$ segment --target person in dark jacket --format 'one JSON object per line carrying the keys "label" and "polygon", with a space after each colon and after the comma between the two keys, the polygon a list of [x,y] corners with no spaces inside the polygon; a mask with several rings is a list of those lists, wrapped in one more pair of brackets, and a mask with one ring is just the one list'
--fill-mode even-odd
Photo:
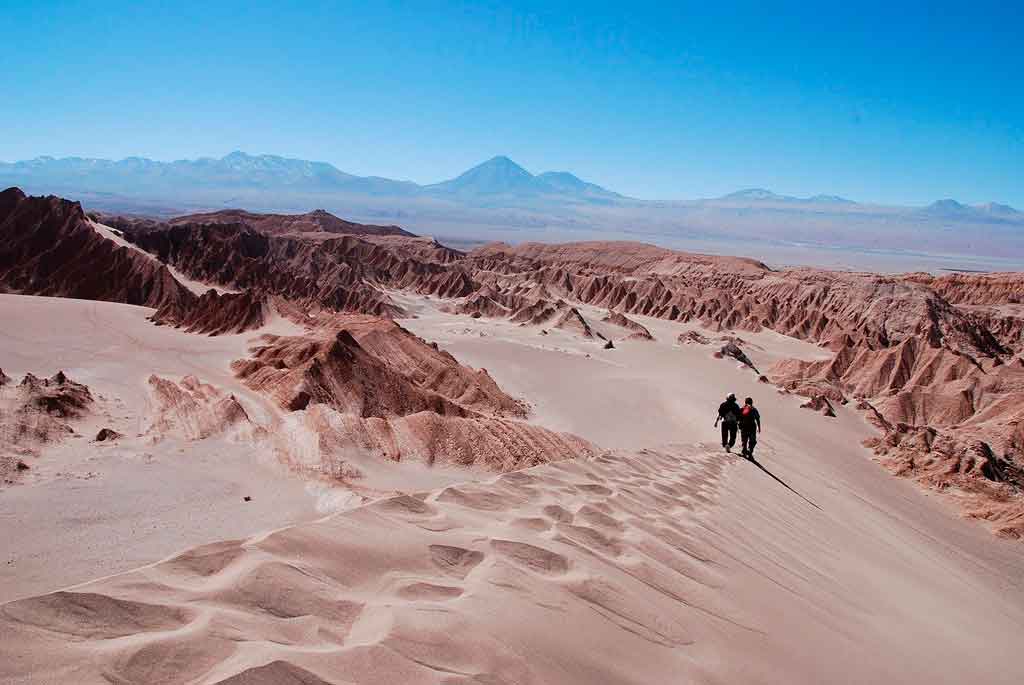
{"label": "person in dark jacket", "polygon": [[753,452],[757,442],[757,435],[761,430],[761,421],[759,411],[754,407],[752,398],[747,397],[739,415],[739,425],[741,436],[742,454],[749,459],[753,460]]}
{"label": "person in dark jacket", "polygon": [[719,407],[715,424],[716,428],[721,420],[722,446],[728,453],[735,444],[737,433],[737,425],[741,411],[739,405],[737,404],[735,395],[730,393],[725,400]]}

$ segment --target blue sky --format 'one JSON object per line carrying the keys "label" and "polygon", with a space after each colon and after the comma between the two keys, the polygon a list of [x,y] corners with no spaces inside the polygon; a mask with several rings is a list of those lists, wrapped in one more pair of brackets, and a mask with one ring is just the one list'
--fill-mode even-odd
{"label": "blue sky", "polygon": [[408,3],[34,2],[0,0],[4,43],[0,56],[4,101],[0,109],[0,160],[73,155],[118,158],[135,154],[164,160],[224,155],[234,149],[328,161],[348,172],[432,182],[448,178],[493,155],[506,154],[534,172],[563,169],[626,194],[647,198],[703,198],[757,185],[790,194],[835,193],[865,201],[920,205],[947,196],[967,202],[1002,201],[1024,209],[1024,51],[1020,37],[1024,14],[1021,3],[923,3],[763,4],[603,2]]}

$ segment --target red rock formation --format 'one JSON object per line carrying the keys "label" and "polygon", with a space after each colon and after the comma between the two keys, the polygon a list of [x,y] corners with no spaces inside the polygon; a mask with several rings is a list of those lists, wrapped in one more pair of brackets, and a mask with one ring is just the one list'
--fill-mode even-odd
{"label": "red rock formation", "polygon": [[601,321],[624,328],[630,331],[628,338],[640,340],[652,340],[654,339],[649,330],[641,324],[616,311],[610,311]]}
{"label": "red rock formation", "polygon": [[320,209],[297,215],[254,213],[238,209],[229,209],[214,212],[188,215],[177,217],[169,221],[169,225],[202,224],[240,224],[262,233],[270,235],[276,235],[320,233],[334,234],[415,237],[415,235],[394,225],[365,225],[347,221]]}
{"label": "red rock formation", "polygon": [[431,411],[441,415],[464,416],[480,412],[492,415],[524,416],[526,411],[522,403],[504,394],[485,371],[475,371],[462,366],[450,355],[428,344],[391,321],[366,317],[344,316],[332,321],[332,326],[343,326],[335,333],[330,329],[320,331],[316,336],[287,337],[263,336],[264,345],[254,348],[252,357],[232,364],[236,373],[248,386],[274,397],[279,405],[290,410],[301,410],[314,403],[324,404],[344,413],[367,417],[403,416],[422,411]]}
{"label": "red rock formation", "polygon": [[96,442],[106,442],[118,440],[124,435],[110,428],[101,428],[98,432],[94,440]]}
{"label": "red rock formation", "polygon": [[714,355],[719,358],[726,357],[734,359],[760,375],[760,373],[746,354],[736,342],[729,341]]}
{"label": "red rock formation", "polygon": [[263,336],[264,344],[253,349],[251,358],[236,361],[232,367],[248,386],[272,397],[282,407],[295,413],[297,424],[316,437],[317,457],[293,458],[287,448],[281,456],[299,469],[314,469],[333,478],[347,480],[360,477],[360,469],[354,464],[368,455],[392,461],[413,460],[429,464],[476,465],[503,472],[553,460],[595,454],[594,448],[586,441],[507,418],[526,416],[526,405],[502,392],[485,370],[475,371],[459,364],[454,358],[388,320],[364,316],[342,315],[332,319],[329,326],[309,336],[293,337]]}
{"label": "red rock formation", "polygon": [[573,307],[568,307],[559,317],[552,327],[571,332],[587,339],[591,339],[595,337],[603,337],[599,333],[595,333],[590,325],[578,310]]}
{"label": "red rock formation", "polygon": [[28,373],[13,392],[0,397],[0,482],[10,482],[15,474],[28,468],[23,460],[38,455],[41,447],[46,444],[58,442],[74,432],[71,423],[83,417],[90,411],[94,401],[88,387],[71,380],[61,371],[49,378],[40,378]]}
{"label": "red rock formation", "polygon": [[926,274],[908,274],[907,279],[925,285],[949,302],[956,304],[981,305],[1024,304],[1024,275],[1017,273],[994,273],[988,274],[954,273],[937,277]]}
{"label": "red rock formation", "polygon": [[233,395],[226,395],[218,389],[192,376],[186,376],[179,382],[153,375],[147,380],[155,409],[146,432],[151,440],[159,441],[173,435],[189,440],[199,440],[216,436],[225,436],[235,439],[251,439],[261,432],[250,420],[246,411]]}
{"label": "red rock formation", "polygon": [[693,344],[707,345],[711,342],[708,338],[697,331],[693,330],[690,330],[677,336],[677,342],[684,345]]}
{"label": "red rock formation", "polygon": [[177,281],[167,267],[128,247],[114,243],[95,230],[79,204],[53,197],[28,197],[13,187],[0,194],[0,290],[15,293],[109,301],[152,307],[157,310],[154,320],[162,324],[182,326],[194,331],[206,333],[240,332],[263,324],[261,310],[250,296],[207,294],[199,298]]}
{"label": "red rock formation", "polygon": [[833,407],[830,401],[825,395],[819,394],[814,394],[808,401],[800,405],[801,407],[822,413],[825,417],[835,417],[836,415]]}
{"label": "red rock formation", "polygon": [[98,234],[92,227],[79,204],[54,197],[28,197],[15,187],[0,192],[0,289],[6,292],[120,302],[156,308],[185,309],[193,298],[192,294],[175,280],[167,268],[126,247],[119,246]]}
{"label": "red rock formation", "polygon": [[238,293],[220,293],[212,289],[197,298],[184,310],[178,307],[159,307],[150,319],[158,325],[170,325],[182,328],[188,332],[212,335],[238,333],[262,327],[267,318],[268,304],[264,298],[249,291]]}
{"label": "red rock formation", "polygon": [[385,316],[402,313],[383,291],[382,287],[406,289],[443,297],[464,297],[478,288],[465,271],[449,267],[453,259],[462,258],[460,254],[426,240],[394,237],[376,237],[332,236],[314,240],[305,235],[266,235],[239,224],[199,224],[189,223],[125,233],[126,237],[162,262],[173,266],[191,278],[237,290],[249,290],[262,297],[276,296],[300,305],[309,311],[357,312]]}

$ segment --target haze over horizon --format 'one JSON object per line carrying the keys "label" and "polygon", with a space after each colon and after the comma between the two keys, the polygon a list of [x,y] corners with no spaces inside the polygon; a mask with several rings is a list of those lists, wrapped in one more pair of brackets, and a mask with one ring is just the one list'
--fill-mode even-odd
{"label": "haze over horizon", "polygon": [[16,97],[0,112],[0,126],[19,133],[0,142],[0,159],[12,162],[44,155],[171,160],[222,156],[236,149],[325,161],[348,173],[437,183],[496,155],[506,155],[531,171],[561,170],[628,196],[649,200],[717,197],[750,187],[793,196],[836,195],[863,202],[918,206],[949,197],[968,205],[996,202],[1023,208],[1024,98],[1012,85],[1024,64],[1013,34],[1015,9],[977,3],[965,10],[937,6],[886,9],[885,22],[860,9],[807,12],[794,4],[764,16],[754,5],[717,9],[592,4],[586,10],[522,2],[484,8],[462,4],[283,8],[185,3],[171,9],[142,3],[36,3],[7,9],[11,25],[6,76]]}

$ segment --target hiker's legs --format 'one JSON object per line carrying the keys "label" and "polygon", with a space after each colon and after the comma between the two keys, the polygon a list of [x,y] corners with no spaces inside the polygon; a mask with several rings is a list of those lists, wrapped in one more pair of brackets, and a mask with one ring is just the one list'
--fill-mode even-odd
{"label": "hiker's legs", "polygon": [[722,422],[722,444],[726,449],[730,449],[735,445],[736,439],[737,425],[733,422]]}
{"label": "hiker's legs", "polygon": [[741,440],[742,438],[742,450],[745,455],[752,458],[754,449],[756,445],[756,431],[753,430],[749,431],[742,431]]}

